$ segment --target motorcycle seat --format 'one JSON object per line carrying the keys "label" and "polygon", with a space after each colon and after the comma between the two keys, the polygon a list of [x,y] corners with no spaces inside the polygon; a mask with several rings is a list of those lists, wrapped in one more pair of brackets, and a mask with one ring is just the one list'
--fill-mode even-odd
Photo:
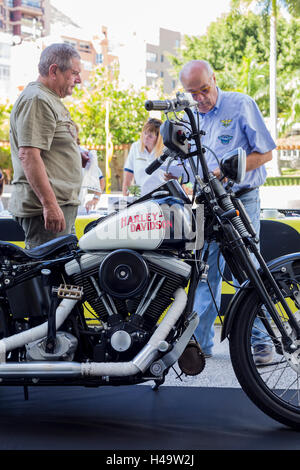
{"label": "motorcycle seat", "polygon": [[78,241],[77,236],[70,234],[52,240],[44,244],[38,246],[32,249],[27,250],[20,247],[12,243],[0,241],[0,254],[14,258],[24,258],[37,260],[41,260],[58,254],[66,249],[71,250],[76,248]]}

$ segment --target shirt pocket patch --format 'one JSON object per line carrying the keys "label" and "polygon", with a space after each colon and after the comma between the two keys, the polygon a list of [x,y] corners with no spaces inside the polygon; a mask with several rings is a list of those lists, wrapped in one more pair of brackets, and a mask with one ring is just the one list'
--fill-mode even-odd
{"label": "shirt pocket patch", "polygon": [[231,127],[232,127],[233,121],[233,119],[221,119],[221,122],[220,120],[222,127],[226,128]]}
{"label": "shirt pocket patch", "polygon": [[219,136],[218,135],[218,140],[224,145],[225,145],[229,144],[233,137],[233,136],[228,134],[224,134]]}

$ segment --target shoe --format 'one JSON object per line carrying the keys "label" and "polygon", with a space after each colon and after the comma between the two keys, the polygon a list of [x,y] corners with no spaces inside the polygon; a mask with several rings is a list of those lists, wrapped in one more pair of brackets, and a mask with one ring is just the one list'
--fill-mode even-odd
{"label": "shoe", "polygon": [[213,352],[203,352],[205,358],[211,358],[213,354],[211,353]]}
{"label": "shoe", "polygon": [[271,345],[267,344],[260,344],[253,347],[253,357],[255,364],[259,365],[262,364],[266,364],[272,361],[274,352],[273,353],[273,348]]}

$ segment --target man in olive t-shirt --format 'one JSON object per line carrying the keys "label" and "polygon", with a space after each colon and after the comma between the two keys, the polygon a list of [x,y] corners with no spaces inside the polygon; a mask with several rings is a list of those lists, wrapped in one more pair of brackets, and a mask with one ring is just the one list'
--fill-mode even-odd
{"label": "man in olive t-shirt", "polygon": [[80,191],[85,155],[81,155],[76,139],[77,134],[75,125],[61,99],[72,94],[74,87],[81,82],[80,73],[80,56],[74,48],[66,44],[53,44],[42,52],[39,65],[39,76],[36,82],[29,83],[17,100],[11,112],[10,129],[10,137],[12,160],[14,172],[13,188],[9,205],[9,209],[25,231],[25,245],[27,250],[57,237],[70,233],[76,218],[79,201],[78,196]]}

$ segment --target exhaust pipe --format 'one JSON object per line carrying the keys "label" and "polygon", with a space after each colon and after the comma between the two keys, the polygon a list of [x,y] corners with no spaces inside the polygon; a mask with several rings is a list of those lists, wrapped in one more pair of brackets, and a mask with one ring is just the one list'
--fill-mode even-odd
{"label": "exhaust pipe", "polygon": [[[175,292],[174,301],[165,316],[148,342],[132,361],[128,362],[112,363],[96,363],[54,362],[6,363],[0,363],[0,378],[6,378],[29,377],[33,378],[76,377],[99,377],[103,376],[112,377],[125,377],[145,372],[147,369],[157,357],[163,342],[180,317],[185,307],[187,300],[187,296],[184,288],[180,288]],[[47,322],[39,326],[0,341],[0,348],[4,346],[6,351],[23,346],[28,342],[40,339],[47,335]],[[64,298],[57,310],[57,323],[61,325],[72,309],[77,301]],[[62,305],[62,312],[58,310]],[[42,332],[41,336],[36,336]],[[67,300],[70,301],[65,305]],[[72,305],[68,303],[72,301]]]}

